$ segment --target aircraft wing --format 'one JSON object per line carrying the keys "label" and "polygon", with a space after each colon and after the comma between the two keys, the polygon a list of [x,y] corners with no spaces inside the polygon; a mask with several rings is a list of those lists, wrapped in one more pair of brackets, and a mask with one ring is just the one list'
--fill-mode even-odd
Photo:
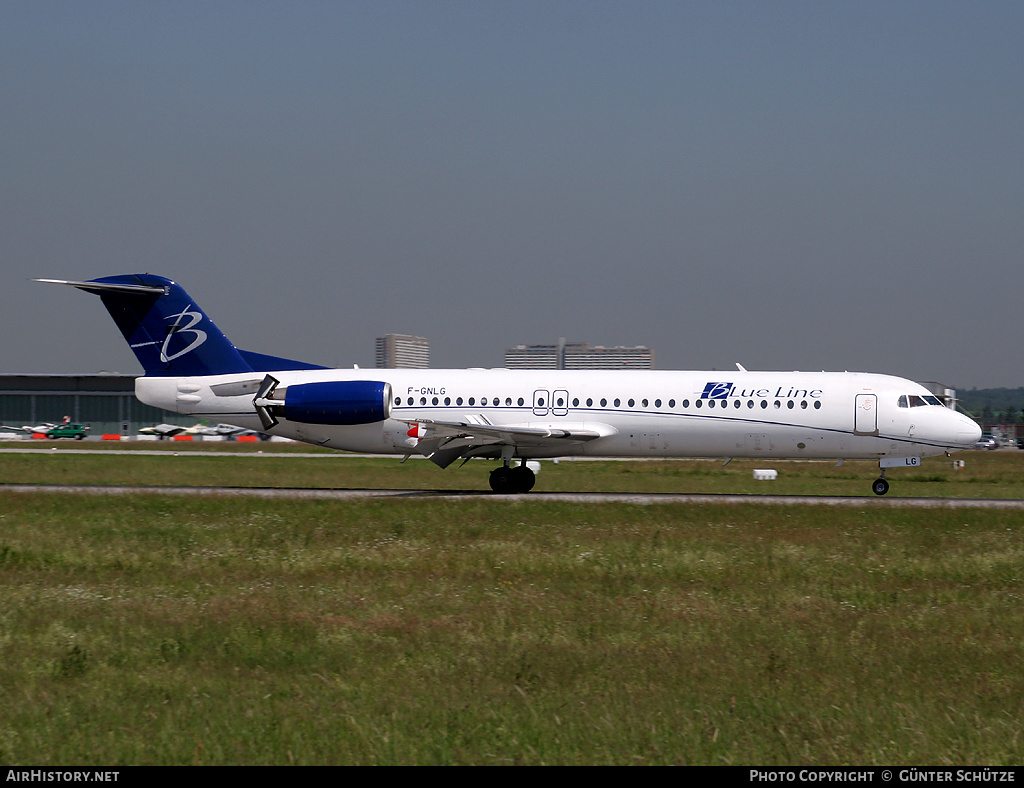
{"label": "aircraft wing", "polygon": [[409,436],[416,439],[415,450],[427,457],[444,469],[458,458],[500,452],[500,447],[528,450],[541,450],[545,453],[563,446],[569,453],[571,444],[586,442],[613,434],[617,431],[609,425],[600,423],[566,423],[555,426],[536,426],[528,424],[493,425],[479,415],[465,421],[442,421],[427,419],[398,420],[410,425]]}

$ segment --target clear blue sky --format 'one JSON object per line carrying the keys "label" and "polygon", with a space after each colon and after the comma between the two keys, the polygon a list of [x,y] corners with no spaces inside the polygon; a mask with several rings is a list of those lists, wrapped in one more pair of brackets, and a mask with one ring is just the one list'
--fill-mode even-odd
{"label": "clear blue sky", "polygon": [[178,280],[239,347],[332,365],[373,364],[373,337],[390,331],[428,336],[434,366],[499,366],[505,346],[558,340],[652,346],[662,368],[845,369],[886,372],[960,387],[1024,386],[1020,346],[1024,327],[1024,4],[1018,2],[320,2],[0,2],[0,267],[4,281],[0,372],[139,371],[97,298],[73,290],[30,283],[29,277],[84,278],[149,270]]}

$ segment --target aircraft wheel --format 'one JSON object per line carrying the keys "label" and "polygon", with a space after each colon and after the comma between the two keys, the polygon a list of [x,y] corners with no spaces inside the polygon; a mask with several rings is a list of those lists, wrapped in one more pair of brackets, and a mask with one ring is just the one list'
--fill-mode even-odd
{"label": "aircraft wheel", "polygon": [[490,475],[489,480],[492,491],[501,494],[526,493],[532,489],[536,480],[534,472],[525,466],[510,467],[502,466],[493,470]]}
{"label": "aircraft wheel", "polygon": [[536,475],[531,469],[524,465],[520,465],[510,470],[514,480],[513,486],[516,492],[527,493],[534,487],[536,480]]}
{"label": "aircraft wheel", "polygon": [[889,483],[883,478],[879,478],[873,482],[872,487],[873,493],[880,496],[886,494],[889,490]]}
{"label": "aircraft wheel", "polygon": [[492,491],[501,494],[507,494],[515,492],[514,485],[514,479],[511,468],[503,466],[494,469],[490,474],[489,481]]}

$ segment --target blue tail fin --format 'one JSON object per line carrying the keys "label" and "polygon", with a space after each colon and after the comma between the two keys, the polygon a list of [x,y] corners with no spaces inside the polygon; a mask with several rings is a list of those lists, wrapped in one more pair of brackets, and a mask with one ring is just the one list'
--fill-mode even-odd
{"label": "blue tail fin", "polygon": [[178,284],[163,277],[147,274],[106,277],[87,281],[45,280],[40,281],[70,285],[98,295],[145,370],[147,376],[196,376],[235,373],[321,368],[315,365],[247,352],[236,348]]}

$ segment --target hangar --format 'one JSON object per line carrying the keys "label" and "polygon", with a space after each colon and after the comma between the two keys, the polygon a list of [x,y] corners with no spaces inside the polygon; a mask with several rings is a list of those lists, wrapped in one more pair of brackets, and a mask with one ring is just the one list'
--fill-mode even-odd
{"label": "hangar", "polygon": [[134,397],[134,381],[138,375],[113,373],[95,374],[7,374],[0,374],[0,425],[13,426],[34,425],[47,422],[60,422],[66,415],[72,421],[91,425],[92,435],[105,433],[133,435],[142,427],[164,422],[171,422],[189,426],[193,421],[178,414],[143,404]]}

